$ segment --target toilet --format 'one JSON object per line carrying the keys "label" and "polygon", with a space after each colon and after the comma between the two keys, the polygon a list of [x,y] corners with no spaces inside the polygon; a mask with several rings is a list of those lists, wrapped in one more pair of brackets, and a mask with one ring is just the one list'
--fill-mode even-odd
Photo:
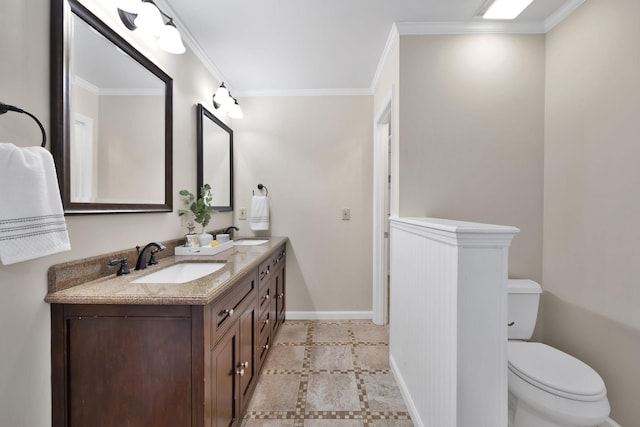
{"label": "toilet", "polygon": [[540,284],[530,280],[508,280],[508,339],[508,389],[509,427],[597,427],[607,419],[610,409],[604,382],[597,372],[583,362],[572,356],[545,344],[526,341],[531,338],[536,322],[541,291]]}

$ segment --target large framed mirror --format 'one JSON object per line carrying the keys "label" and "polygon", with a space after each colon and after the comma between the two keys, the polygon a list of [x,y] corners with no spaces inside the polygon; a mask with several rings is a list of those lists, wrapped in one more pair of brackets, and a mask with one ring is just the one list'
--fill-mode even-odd
{"label": "large framed mirror", "polygon": [[76,0],[51,0],[51,150],[55,160],[65,213],[167,212],[172,210],[172,80],[169,76]]}
{"label": "large framed mirror", "polygon": [[233,131],[202,105],[198,103],[197,108],[197,184],[199,189],[205,184],[209,184],[212,188],[214,210],[223,211],[233,211]]}

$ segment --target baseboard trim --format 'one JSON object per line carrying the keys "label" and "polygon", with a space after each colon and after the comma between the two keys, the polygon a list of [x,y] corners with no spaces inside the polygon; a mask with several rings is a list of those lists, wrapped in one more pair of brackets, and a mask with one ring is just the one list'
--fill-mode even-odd
{"label": "baseboard trim", "polygon": [[286,311],[286,320],[372,320],[372,311]]}
{"label": "baseboard trim", "polygon": [[399,371],[398,367],[392,354],[389,355],[389,360],[391,371],[397,383],[414,425],[416,427],[424,427],[424,424],[421,419],[418,413],[415,403],[412,398],[409,392],[406,384],[402,376]]}

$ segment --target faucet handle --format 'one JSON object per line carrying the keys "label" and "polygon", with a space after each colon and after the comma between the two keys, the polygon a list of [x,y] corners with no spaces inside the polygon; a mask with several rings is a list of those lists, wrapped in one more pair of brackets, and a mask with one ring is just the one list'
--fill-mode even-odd
{"label": "faucet handle", "polygon": [[112,260],[107,264],[110,266],[114,266],[120,264],[120,267],[117,272],[117,276],[125,275],[130,273],[127,263],[127,259],[125,258],[119,258],[121,259],[116,259]]}
{"label": "faucet handle", "polygon": [[151,252],[150,261],[149,259],[148,265],[154,265],[158,264],[158,262],[155,256],[160,250],[161,249],[152,249]]}

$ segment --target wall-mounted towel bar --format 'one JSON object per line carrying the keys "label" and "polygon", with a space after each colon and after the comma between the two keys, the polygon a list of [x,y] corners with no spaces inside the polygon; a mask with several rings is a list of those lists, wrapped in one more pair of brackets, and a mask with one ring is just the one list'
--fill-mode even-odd
{"label": "wall-mounted towel bar", "polygon": [[46,133],[44,128],[42,124],[37,117],[29,112],[22,109],[18,107],[6,104],[0,102],[0,115],[8,112],[9,111],[25,114],[32,118],[38,125],[42,133],[42,140],[41,147],[46,147]]}

